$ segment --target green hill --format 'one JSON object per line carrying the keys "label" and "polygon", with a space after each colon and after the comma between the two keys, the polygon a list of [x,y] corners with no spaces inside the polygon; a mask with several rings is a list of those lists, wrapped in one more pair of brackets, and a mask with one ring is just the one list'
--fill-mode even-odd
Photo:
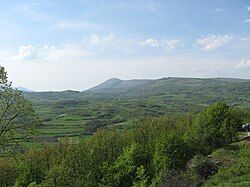
{"label": "green hill", "polygon": [[115,126],[119,126],[119,128],[126,128],[126,126],[146,116],[152,116],[156,117],[168,113],[194,113],[198,112],[210,104],[219,100],[223,100],[232,106],[237,106],[247,112],[250,110],[250,80],[217,78],[211,79],[185,78],[179,78],[172,77],[153,80],[131,80],[125,81],[118,79],[111,79],[94,88],[82,92],[76,91],[48,92],[23,92],[33,103],[36,111],[39,115],[44,125],[40,128],[41,136],[44,138],[72,136],[86,135],[91,134],[99,128]]}
{"label": "green hill", "polygon": [[52,92],[38,92],[26,93],[24,94],[34,102],[52,102],[56,100],[80,100],[84,99],[93,100],[127,99],[146,99],[156,97],[162,100],[170,100],[178,102],[186,101],[194,103],[196,102],[205,104],[209,104],[217,100],[223,99],[228,101],[231,105],[239,105],[242,107],[249,107],[250,81],[249,79],[216,78],[205,79],[197,78],[182,78],[170,77],[154,80],[122,80],[115,78],[110,79],[88,90],[82,92],[74,91]]}

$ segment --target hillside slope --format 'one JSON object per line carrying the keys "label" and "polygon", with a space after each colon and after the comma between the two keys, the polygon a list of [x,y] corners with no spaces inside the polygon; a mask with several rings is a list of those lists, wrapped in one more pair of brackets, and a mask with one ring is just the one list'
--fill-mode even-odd
{"label": "hillside slope", "polygon": [[[218,78],[205,79],[199,78],[182,78],[170,77],[150,81],[146,81],[142,84],[135,86],[131,87],[127,86],[126,89],[122,89],[117,86],[113,86],[112,89],[99,89],[101,90],[90,92],[95,94],[103,99],[107,98],[112,99],[151,99],[155,100],[155,103],[163,102],[166,104],[171,104],[174,102],[181,103],[204,104],[209,104],[215,101],[220,100],[225,100],[232,105],[248,107],[250,106],[250,100],[248,96],[250,95],[250,80],[246,79]],[[123,83],[118,83],[119,86]]]}
{"label": "hillside slope", "polygon": [[192,186],[215,187],[215,186],[222,187],[222,186],[229,187],[244,187],[250,185],[250,164],[249,160],[250,152],[250,136],[240,141],[229,144],[215,150],[208,156],[196,155],[186,164],[186,169],[184,172],[167,175],[160,186],[160,187],[171,186]]}
{"label": "hillside slope", "polygon": [[216,186],[226,186],[230,187],[239,186],[249,186],[250,184],[250,164],[249,160],[250,154],[250,137],[248,137],[243,140],[229,145],[223,148],[216,150],[208,157],[220,166],[218,172],[214,174],[215,175],[209,177],[209,180],[205,182],[205,187]]}
{"label": "hillside slope", "polygon": [[109,91],[121,89],[124,90],[130,89],[141,85],[144,85],[145,83],[152,82],[152,80],[140,79],[127,80],[123,80],[116,78],[111,78],[96,86],[89,89],[88,90],[88,91],[93,92],[98,92]]}
{"label": "hillside slope", "polygon": [[219,100],[225,100],[232,105],[250,108],[250,79],[216,78],[204,79],[198,78],[182,78],[171,77],[154,80],[128,80],[126,81],[115,78],[107,80],[101,84],[86,91],[80,92],[74,91],[52,92],[41,92],[23,93],[35,103],[44,102],[52,102],[64,100],[70,100],[79,101],[86,100],[91,101],[130,100],[132,99],[137,100],[147,100],[154,101],[154,104],[175,105],[192,104],[204,106]]}

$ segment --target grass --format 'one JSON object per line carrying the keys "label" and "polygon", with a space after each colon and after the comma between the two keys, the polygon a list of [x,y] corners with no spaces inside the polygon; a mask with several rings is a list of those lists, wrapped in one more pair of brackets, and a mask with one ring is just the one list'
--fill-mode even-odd
{"label": "grass", "polygon": [[217,173],[211,177],[210,178],[204,185],[205,187],[214,186],[240,186],[238,187],[245,186],[249,186],[250,182],[250,164],[249,160],[250,156],[250,141],[249,139],[245,139],[245,140],[234,143],[224,148],[217,150],[208,157],[215,161],[218,161],[221,165]]}

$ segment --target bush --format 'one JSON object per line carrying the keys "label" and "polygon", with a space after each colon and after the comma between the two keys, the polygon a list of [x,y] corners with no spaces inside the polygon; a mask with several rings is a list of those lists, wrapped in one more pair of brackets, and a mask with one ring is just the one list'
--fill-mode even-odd
{"label": "bush", "polygon": [[5,157],[0,157],[0,186],[12,186],[14,183],[19,174],[17,161],[13,158]]}
{"label": "bush", "polygon": [[230,143],[237,138],[237,127],[240,122],[238,117],[228,105],[224,102],[218,102],[211,105],[199,114],[198,114],[192,127],[190,133],[192,134],[192,138],[196,140],[202,150],[202,152],[207,153],[211,152],[215,148],[217,148],[229,143]]}

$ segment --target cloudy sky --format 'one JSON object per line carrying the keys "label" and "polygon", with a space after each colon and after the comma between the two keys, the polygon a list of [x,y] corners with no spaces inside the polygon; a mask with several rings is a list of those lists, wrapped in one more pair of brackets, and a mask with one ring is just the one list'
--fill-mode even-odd
{"label": "cloudy sky", "polygon": [[0,0],[0,65],[6,68],[10,79],[15,86],[21,86],[38,91],[45,90],[64,90],[68,89],[83,90],[95,85],[111,77],[117,77],[123,79],[146,78],[158,78],[171,76],[186,77],[227,77],[250,78],[250,0],[151,0],[63,0]]}

